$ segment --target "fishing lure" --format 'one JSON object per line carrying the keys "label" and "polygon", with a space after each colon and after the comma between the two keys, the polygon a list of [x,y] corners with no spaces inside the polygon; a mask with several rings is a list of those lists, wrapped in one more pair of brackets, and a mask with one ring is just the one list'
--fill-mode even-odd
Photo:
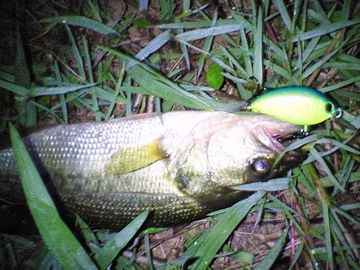
{"label": "fishing lure", "polygon": [[251,111],[266,114],[287,122],[297,125],[303,125],[306,132],[308,126],[320,123],[332,117],[340,118],[341,114],[341,109],[334,104],[326,95],[315,89],[303,86],[286,86],[284,87],[276,88],[268,91],[260,95],[253,100],[248,107]]}

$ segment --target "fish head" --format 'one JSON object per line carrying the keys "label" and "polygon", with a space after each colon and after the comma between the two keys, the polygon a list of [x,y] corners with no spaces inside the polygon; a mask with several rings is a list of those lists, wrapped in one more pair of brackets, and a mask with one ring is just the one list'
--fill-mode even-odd
{"label": "fish head", "polygon": [[279,162],[275,163],[285,150],[288,138],[300,129],[296,126],[265,115],[249,115],[238,118],[233,125],[226,129],[219,131],[212,135],[209,141],[207,152],[208,152],[209,162],[213,174],[221,186],[229,186],[258,181],[263,181],[283,174],[293,167],[297,165],[302,161],[304,156],[302,153],[293,151],[285,153]]}
{"label": "fish head", "polygon": [[208,119],[193,129],[191,136],[193,143],[188,143],[186,151],[181,151],[176,164],[176,173],[174,177],[184,188],[190,194],[197,194],[223,193],[224,188],[228,189],[232,187],[246,183],[258,181],[263,181],[285,173],[291,168],[300,163],[303,159],[303,155],[294,151],[286,153],[279,162],[274,163],[284,151],[286,147],[284,144],[284,140],[300,130],[297,126],[281,121],[269,116],[261,115],[233,115],[229,114],[215,119]]}

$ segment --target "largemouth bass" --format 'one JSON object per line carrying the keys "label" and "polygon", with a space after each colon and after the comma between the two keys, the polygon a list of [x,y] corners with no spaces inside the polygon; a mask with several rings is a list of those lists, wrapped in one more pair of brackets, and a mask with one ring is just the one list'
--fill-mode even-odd
{"label": "largemouth bass", "polygon": [[[299,161],[299,155],[293,152],[287,153],[277,167],[273,167],[274,161],[284,149],[280,140],[297,131],[297,127],[268,116],[256,115],[239,115],[222,112],[171,112],[160,115],[153,114],[137,115],[104,122],[91,122],[42,128],[23,137],[24,142],[46,184],[54,196],[58,198],[68,211],[77,213],[94,228],[121,228],[145,209],[152,211],[148,226],[168,226],[198,219],[215,210],[230,206],[240,198],[243,193],[230,188],[245,183],[265,180],[285,172]],[[2,201],[14,203],[25,203],[11,146],[5,143],[0,150],[0,197]]]}

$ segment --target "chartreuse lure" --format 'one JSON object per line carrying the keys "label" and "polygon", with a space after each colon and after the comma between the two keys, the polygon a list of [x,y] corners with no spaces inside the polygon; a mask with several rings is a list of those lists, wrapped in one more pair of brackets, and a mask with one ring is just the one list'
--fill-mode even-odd
{"label": "chartreuse lure", "polygon": [[320,123],[332,117],[341,117],[341,109],[334,104],[326,95],[315,89],[303,86],[286,86],[284,87],[276,88],[262,94],[254,99],[248,107],[251,111],[266,114],[287,122],[297,125],[304,125],[306,132],[307,126]]}

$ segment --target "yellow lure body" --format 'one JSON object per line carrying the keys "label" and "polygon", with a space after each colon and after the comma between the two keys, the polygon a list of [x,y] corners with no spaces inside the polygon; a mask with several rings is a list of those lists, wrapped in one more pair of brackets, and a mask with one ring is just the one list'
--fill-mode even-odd
{"label": "yellow lure body", "polygon": [[326,95],[315,89],[303,86],[286,86],[284,87],[276,88],[264,93],[256,98],[251,103],[249,107],[251,111],[270,115],[278,119],[297,125],[303,125],[305,126],[318,124],[334,116],[337,117],[341,111]]}

